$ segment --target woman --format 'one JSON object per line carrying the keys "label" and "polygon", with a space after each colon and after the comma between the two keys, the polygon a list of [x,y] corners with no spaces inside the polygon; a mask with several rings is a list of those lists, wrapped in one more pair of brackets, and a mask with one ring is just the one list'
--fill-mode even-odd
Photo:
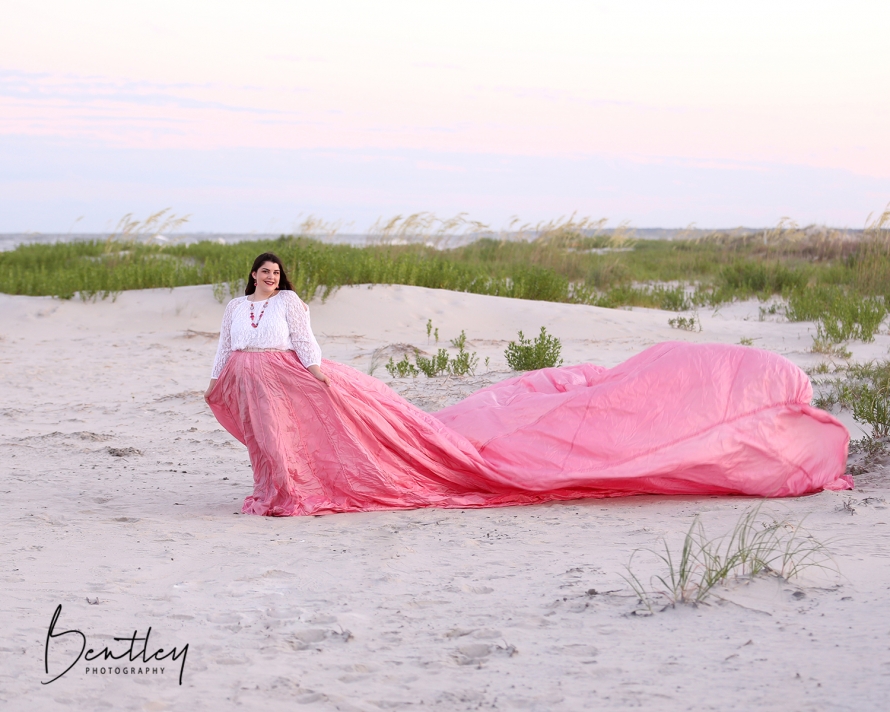
{"label": "woman", "polygon": [[493,385],[434,415],[418,410],[377,380],[341,364],[324,360],[310,327],[309,310],[292,289],[280,259],[268,252],[255,259],[244,296],[232,300],[226,308],[210,385],[204,396],[221,424],[249,449],[256,485],[241,510],[246,513],[281,516],[424,507],[483,507],[647,493],[788,496],[852,487],[852,479],[845,475],[847,430],[829,414],[808,405],[813,393],[807,376],[782,356],[745,347],[675,343],[658,344],[611,370],[589,364],[536,371]]}

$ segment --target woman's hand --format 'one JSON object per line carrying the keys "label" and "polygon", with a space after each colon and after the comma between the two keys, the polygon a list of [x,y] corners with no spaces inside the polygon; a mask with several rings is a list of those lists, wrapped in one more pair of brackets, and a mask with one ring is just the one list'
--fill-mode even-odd
{"label": "woman's hand", "polygon": [[204,398],[205,402],[209,402],[208,398],[216,383],[218,379],[211,379],[208,387],[204,394]]}
{"label": "woman's hand", "polygon": [[327,386],[330,386],[330,382],[328,378],[320,369],[318,365],[313,365],[308,367],[309,372],[317,379],[322,382]]}

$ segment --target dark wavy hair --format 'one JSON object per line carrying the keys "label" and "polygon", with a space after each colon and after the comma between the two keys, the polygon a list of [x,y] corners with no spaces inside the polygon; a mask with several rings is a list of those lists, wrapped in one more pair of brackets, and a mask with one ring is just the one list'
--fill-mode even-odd
{"label": "dark wavy hair", "polygon": [[279,267],[280,273],[278,291],[282,290],[295,291],[288,278],[283,264],[279,257],[272,253],[267,252],[259,255],[255,260],[246,280],[245,295],[252,295],[256,289],[256,284],[252,275],[259,270],[262,265],[267,262],[273,262]]}

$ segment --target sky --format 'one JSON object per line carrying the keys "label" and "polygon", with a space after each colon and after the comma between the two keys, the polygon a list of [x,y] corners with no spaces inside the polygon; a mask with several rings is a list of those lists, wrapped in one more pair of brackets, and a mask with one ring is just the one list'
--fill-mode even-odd
{"label": "sky", "polygon": [[380,217],[428,210],[444,217],[463,212],[498,229],[515,216],[530,223],[574,213],[642,227],[723,227],[773,225],[786,216],[800,223],[858,227],[890,201],[890,52],[886,44],[890,4],[882,0],[701,2],[690,0],[655,1],[395,0],[318,2],[114,0],[0,0],[0,232],[90,232],[111,229],[126,212],[138,217],[165,208],[189,217],[188,231],[288,232],[310,214],[361,232]]}

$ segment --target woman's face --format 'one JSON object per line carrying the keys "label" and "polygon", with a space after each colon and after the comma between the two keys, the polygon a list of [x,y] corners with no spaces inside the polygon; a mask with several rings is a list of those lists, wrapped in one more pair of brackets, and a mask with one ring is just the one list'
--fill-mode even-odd
{"label": "woman's face", "polygon": [[278,289],[280,274],[280,268],[276,263],[267,261],[255,272],[252,273],[253,278],[256,280],[257,286],[269,291],[273,291]]}

